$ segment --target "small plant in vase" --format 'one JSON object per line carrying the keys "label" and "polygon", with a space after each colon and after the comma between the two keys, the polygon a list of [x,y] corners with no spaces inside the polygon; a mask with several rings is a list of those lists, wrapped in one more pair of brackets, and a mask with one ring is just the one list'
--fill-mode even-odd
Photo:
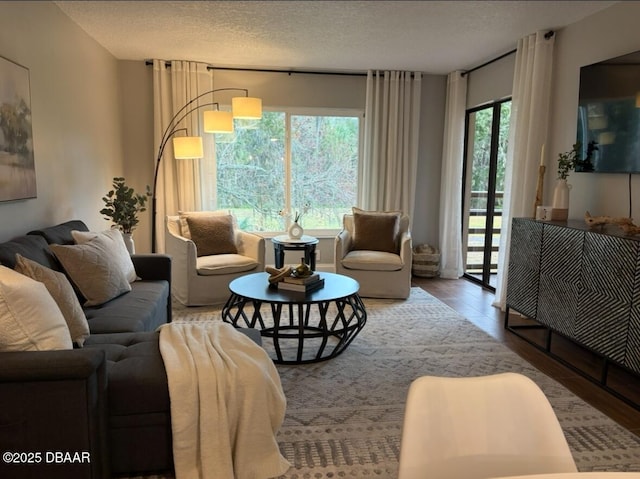
{"label": "small plant in vase", "polygon": [[104,208],[100,210],[100,214],[104,215],[106,220],[112,221],[117,228],[121,230],[125,238],[125,242],[130,253],[134,252],[133,241],[131,237],[133,231],[139,222],[138,215],[141,212],[146,211],[146,204],[148,199],[151,195],[150,187],[147,186],[145,195],[135,193],[134,189],[126,185],[124,177],[115,177],[113,180],[113,189],[109,191],[102,199],[105,204]]}
{"label": "small plant in vase", "polygon": [[597,142],[591,141],[587,146],[587,152],[584,161],[580,157],[580,151],[581,145],[579,142],[574,144],[571,150],[558,154],[558,173],[556,186],[554,192],[553,207],[560,209],[568,209],[569,205],[569,193],[571,185],[567,184],[567,177],[571,171],[590,171],[594,168],[591,162],[592,155],[598,150]]}

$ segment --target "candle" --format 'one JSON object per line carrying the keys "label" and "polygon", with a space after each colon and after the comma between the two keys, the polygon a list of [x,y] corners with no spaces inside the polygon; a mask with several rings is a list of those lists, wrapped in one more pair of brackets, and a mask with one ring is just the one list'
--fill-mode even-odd
{"label": "candle", "polygon": [[544,166],[545,160],[545,144],[543,144],[541,150],[541,157],[540,166]]}

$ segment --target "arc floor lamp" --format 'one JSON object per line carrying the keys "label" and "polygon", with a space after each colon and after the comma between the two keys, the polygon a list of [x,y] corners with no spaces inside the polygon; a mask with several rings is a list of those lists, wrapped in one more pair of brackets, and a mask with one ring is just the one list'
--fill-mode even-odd
{"label": "arc floor lamp", "polygon": [[[179,109],[170,121],[162,135],[155,166],[152,194],[152,252],[156,252],[157,229],[156,224],[157,202],[156,190],[160,164],[168,141],[173,138],[173,150],[175,159],[196,159],[204,157],[202,137],[198,136],[173,136],[180,132],[188,132],[187,127],[180,127],[180,123],[191,114],[205,107],[215,107],[215,110],[208,110],[203,112],[203,130],[207,133],[234,133],[233,119],[260,119],[262,115],[262,103],[261,98],[249,97],[247,89],[233,88],[221,88],[205,92],[188,101],[184,106]],[[220,111],[218,102],[211,102],[196,104],[199,99],[223,91],[231,91],[244,92],[244,96],[232,97],[232,111]]]}

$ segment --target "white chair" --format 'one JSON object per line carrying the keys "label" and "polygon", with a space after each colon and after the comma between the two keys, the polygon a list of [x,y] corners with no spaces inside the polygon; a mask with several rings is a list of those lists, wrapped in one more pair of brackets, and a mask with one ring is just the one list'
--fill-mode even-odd
{"label": "white chair", "polygon": [[573,473],[577,471],[572,455],[556,416],[545,395],[533,381],[522,375],[514,373],[503,373],[484,377],[452,378],[425,376],[417,379],[411,384],[408,395],[400,449],[399,479],[475,479],[534,474]]}
{"label": "white chair", "polygon": [[[405,215],[400,215],[395,239],[396,247],[394,251],[385,251],[373,249],[354,249],[354,240],[358,233],[354,215],[344,215],[342,230],[335,239],[335,269],[336,273],[348,276],[358,281],[360,285],[359,295],[363,297],[405,299],[409,297],[411,287],[412,241],[409,226],[409,217]],[[380,232],[367,233],[370,238],[378,240],[387,235],[381,230]],[[375,215],[377,212],[366,212]]]}
{"label": "white chair", "polygon": [[172,294],[181,303],[188,306],[220,304],[225,302],[230,295],[228,284],[234,279],[246,274],[264,271],[265,263],[265,240],[260,236],[237,229],[235,218],[231,216],[233,230],[231,239],[235,252],[230,253],[199,255],[196,242],[186,230],[186,216],[201,218],[213,216],[229,216],[228,211],[215,211],[213,212],[194,212],[179,216],[170,216],[166,217],[165,240],[166,253],[172,257]]}

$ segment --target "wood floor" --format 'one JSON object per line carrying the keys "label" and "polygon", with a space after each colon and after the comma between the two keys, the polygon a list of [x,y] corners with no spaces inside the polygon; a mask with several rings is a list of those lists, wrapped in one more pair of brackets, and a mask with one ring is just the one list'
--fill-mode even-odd
{"label": "wood floor", "polygon": [[[520,337],[504,328],[504,314],[497,308],[493,306],[494,296],[492,292],[483,289],[478,285],[465,279],[447,280],[436,278],[421,278],[413,277],[413,284],[423,289],[454,309],[466,318],[511,349],[544,373],[561,383],[575,394],[601,411],[623,426],[640,436],[640,411],[601,388],[572,369],[565,366]],[[621,381],[631,388],[640,388],[639,379],[625,377]]]}

